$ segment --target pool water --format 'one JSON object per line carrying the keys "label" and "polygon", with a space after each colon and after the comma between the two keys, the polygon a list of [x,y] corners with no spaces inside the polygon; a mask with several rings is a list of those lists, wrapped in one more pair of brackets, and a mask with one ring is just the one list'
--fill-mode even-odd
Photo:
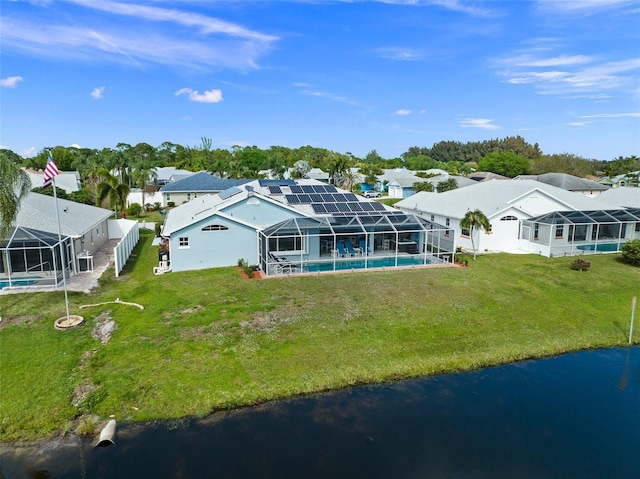
{"label": "pool water", "polygon": [[10,284],[9,281],[0,281],[0,290],[11,285],[12,286],[22,286],[34,284],[36,281],[32,279],[19,279],[15,280],[12,280]]}
{"label": "pool water", "polygon": [[334,262],[311,263],[303,265],[303,272],[308,273],[318,272],[339,271],[355,269],[365,269],[402,266],[413,266],[426,265],[430,264],[430,260],[416,257],[403,257],[398,257],[396,265],[396,258],[392,257],[369,259],[365,261],[364,259],[338,260]]}

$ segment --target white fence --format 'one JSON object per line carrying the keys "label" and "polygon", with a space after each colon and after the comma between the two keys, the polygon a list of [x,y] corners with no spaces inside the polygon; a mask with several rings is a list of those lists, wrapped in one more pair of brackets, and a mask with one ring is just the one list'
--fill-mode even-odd
{"label": "white fence", "polygon": [[117,278],[130,256],[132,251],[139,240],[139,226],[138,221],[123,219],[117,220],[109,220],[109,239],[116,239],[121,238],[119,242],[114,248],[115,272]]}

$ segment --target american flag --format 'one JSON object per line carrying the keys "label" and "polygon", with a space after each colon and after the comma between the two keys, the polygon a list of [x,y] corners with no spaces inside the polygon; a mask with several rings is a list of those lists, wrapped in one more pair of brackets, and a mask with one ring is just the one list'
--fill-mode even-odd
{"label": "american flag", "polygon": [[43,188],[45,188],[51,185],[54,177],[60,174],[60,173],[50,153],[49,155],[44,173],[44,177]]}

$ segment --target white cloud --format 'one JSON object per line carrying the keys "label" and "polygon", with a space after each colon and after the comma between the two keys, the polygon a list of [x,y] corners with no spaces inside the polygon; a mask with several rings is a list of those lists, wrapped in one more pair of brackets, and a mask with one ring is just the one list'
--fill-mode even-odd
{"label": "white cloud", "polygon": [[1,79],[0,80],[0,86],[3,87],[13,88],[16,87],[19,82],[23,81],[23,78],[20,76],[13,76]]}
{"label": "white cloud", "polygon": [[600,114],[586,115],[582,115],[581,118],[629,118],[627,117],[636,118],[640,118],[640,112],[629,112],[627,113],[616,113]]}
{"label": "white cloud", "polygon": [[102,98],[105,87],[103,86],[94,88],[90,95],[95,99],[99,99]]}
{"label": "white cloud", "polygon": [[573,12],[580,13],[589,13],[602,10],[623,7],[629,5],[633,5],[635,2],[631,0],[538,0],[538,7],[545,10],[555,11],[559,13]]}
{"label": "white cloud", "polygon": [[592,123],[590,122],[571,122],[567,125],[572,126],[580,127],[587,126]]}
{"label": "white cloud", "polygon": [[[458,0],[376,0],[382,3],[399,5],[420,6],[438,6],[450,10],[468,14],[472,16],[483,17],[492,17],[497,16],[496,11],[492,9],[482,8],[478,7],[475,1],[473,5],[471,2],[465,2]],[[352,0],[345,0],[351,2]]]}
{"label": "white cloud", "polygon": [[202,94],[197,91],[190,88],[182,88],[175,93],[176,96],[186,94],[190,101],[206,103],[218,103],[223,101],[222,92],[220,89],[205,90]]}
{"label": "white cloud", "polygon": [[493,124],[494,120],[493,119],[477,118],[466,118],[462,120],[459,123],[462,128],[478,128],[486,130],[495,130],[501,128],[498,126]]}
{"label": "white cloud", "polygon": [[407,109],[400,109],[396,111],[395,114],[401,116],[409,115],[413,112],[411,110]]}
{"label": "white cloud", "polygon": [[640,58],[633,58],[616,61],[603,61],[596,57],[585,55],[575,55],[537,56],[538,48],[536,47],[529,53],[495,61],[494,64],[503,69],[498,73],[506,78],[505,82],[516,85],[531,84],[540,94],[551,94],[568,96],[575,95],[597,95],[607,91],[628,91],[632,85],[637,83],[637,73],[640,69]]}
{"label": "white cloud", "polygon": [[71,148],[75,148],[77,149],[81,148],[79,144],[75,143],[70,145]]}
{"label": "white cloud", "polygon": [[409,48],[391,47],[383,47],[375,50],[376,53],[380,55],[380,57],[387,59],[405,61],[415,61],[421,59],[424,55],[423,53],[417,50]]}
{"label": "white cloud", "polygon": [[78,8],[74,23],[66,20],[66,16],[51,13],[57,2],[43,4],[28,17],[18,17],[3,11],[1,34],[3,50],[29,54],[49,58],[53,57],[91,62],[107,61],[130,64],[143,68],[146,62],[185,68],[231,68],[239,70],[258,69],[257,60],[268,51],[279,38],[233,23],[178,8],[165,9],[160,7],[102,0],[67,0],[87,8]]}
{"label": "white cloud", "polygon": [[29,147],[19,152],[19,155],[23,157],[24,158],[30,158],[35,156],[38,152],[35,147]]}
{"label": "white cloud", "polygon": [[305,95],[328,99],[339,103],[343,103],[352,106],[360,106],[359,103],[347,97],[328,92],[317,90],[312,89],[313,86],[302,83],[293,84],[302,90],[299,92]]}

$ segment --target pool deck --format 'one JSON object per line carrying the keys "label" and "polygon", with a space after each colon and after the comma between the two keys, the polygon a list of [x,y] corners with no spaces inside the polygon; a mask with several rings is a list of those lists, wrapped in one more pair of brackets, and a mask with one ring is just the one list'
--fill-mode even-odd
{"label": "pool deck", "polygon": [[[114,260],[114,255],[113,250],[120,240],[117,239],[108,241],[93,254],[93,271],[89,272],[80,272],[66,280],[67,291],[71,291],[89,293],[98,286],[98,280],[111,265],[112,267]],[[11,294],[59,291],[63,291],[63,284],[57,286],[24,286],[6,287],[0,290],[0,295]]]}

